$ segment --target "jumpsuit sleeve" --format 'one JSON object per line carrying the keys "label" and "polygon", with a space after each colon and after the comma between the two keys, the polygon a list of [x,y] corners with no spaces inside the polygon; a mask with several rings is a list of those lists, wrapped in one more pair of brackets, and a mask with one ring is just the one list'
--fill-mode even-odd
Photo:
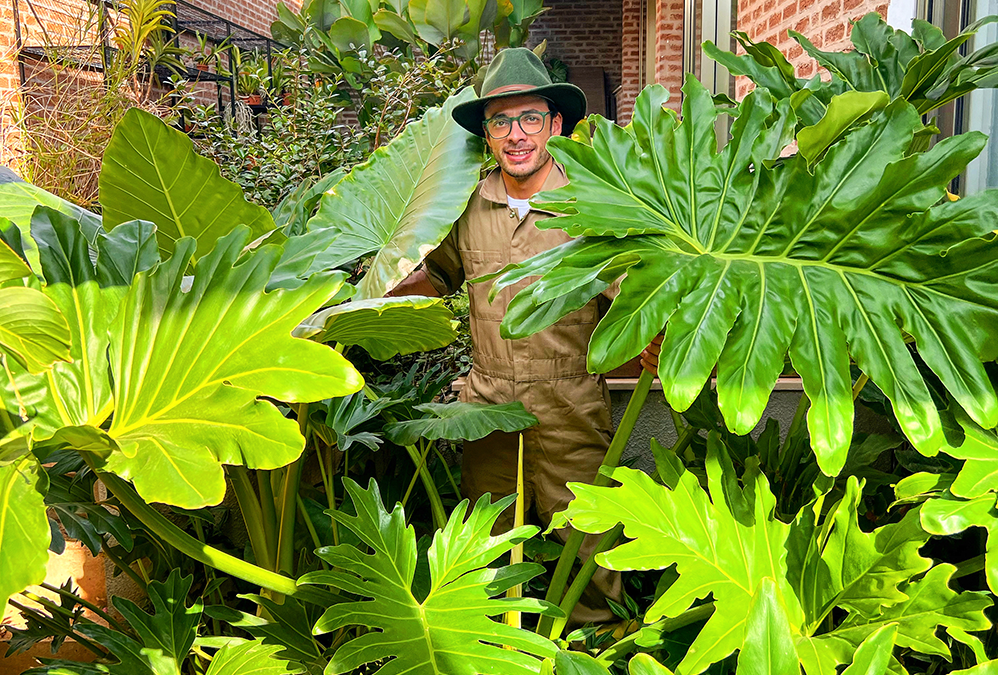
{"label": "jumpsuit sleeve", "polygon": [[449,295],[457,291],[466,279],[457,243],[457,227],[456,223],[445,239],[424,259],[424,268],[431,285],[443,296]]}

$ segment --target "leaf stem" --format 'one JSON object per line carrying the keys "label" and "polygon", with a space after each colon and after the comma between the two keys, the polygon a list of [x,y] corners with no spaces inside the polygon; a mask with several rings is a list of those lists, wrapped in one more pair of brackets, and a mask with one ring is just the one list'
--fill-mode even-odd
{"label": "leaf stem", "polygon": [[[280,517],[277,552],[277,571],[294,577],[294,543],[296,503],[302,473],[304,450],[303,455],[285,468],[282,486]],[[303,403],[298,405],[298,418],[300,430],[307,444],[308,430],[308,403]]]}
{"label": "leaf stem", "polygon": [[255,473],[261,508],[263,530],[270,563],[266,569],[274,570],[276,565],[277,537],[277,522],[276,507],[271,479],[272,472],[258,469]]}
{"label": "leaf stem", "polygon": [[97,474],[123,506],[127,509],[154,534],[183,554],[220,571],[277,593],[295,596],[308,601],[311,596],[304,587],[299,588],[294,580],[237,558],[196,540],[171,522],[144,501],[127,482],[113,474],[101,472]]}
{"label": "leaf stem", "polygon": [[274,563],[272,552],[269,548],[267,534],[264,528],[262,511],[260,502],[252,485],[247,469],[240,465],[230,465],[226,468],[243,519],[254,555],[258,564],[267,569],[273,569]]}
{"label": "leaf stem", "polygon": [[610,549],[616,544],[623,532],[623,524],[618,524],[603,536],[576,576],[561,602],[560,607],[565,616],[558,618],[554,618],[549,638],[553,640],[560,638],[570,617],[582,594],[595,573],[598,566],[595,559],[597,555]]}
{"label": "leaf stem", "polygon": [[869,380],[869,376],[862,372],[857,379],[853,387],[852,392],[852,397],[853,401],[855,401]]}
{"label": "leaf stem", "polygon": [[[615,468],[618,464],[646,400],[655,376],[647,370],[643,370],[640,376],[593,484],[597,486],[609,486],[611,479],[601,472],[606,468]],[[585,536],[581,531],[573,530],[567,539],[552,577],[545,599],[553,604],[560,604],[571,570]],[[550,617],[542,616],[538,624],[537,633],[542,635],[551,633],[553,621]]]}
{"label": "leaf stem", "polygon": [[[322,545],[314,526],[305,507],[303,500],[300,495],[296,495],[297,506],[312,540],[313,544],[318,550]],[[330,568],[324,559],[319,558],[320,562],[325,570]]]}
{"label": "leaf stem", "polygon": [[690,609],[677,617],[669,619],[663,619],[649,625],[614,643],[596,657],[596,661],[602,665],[607,666],[639,648],[636,642],[641,636],[644,629],[656,630],[661,633],[668,633],[709,618],[713,613],[715,607],[713,601]]}
{"label": "leaf stem", "polygon": [[124,573],[140,588],[144,591],[147,586],[147,582],[134,571],[125,561],[112,551],[110,546],[107,545],[107,541],[105,540],[101,549],[117,568],[118,568]]}
{"label": "leaf stem", "polygon": [[114,619],[111,615],[105,612],[97,606],[78,595],[62,588],[43,582],[41,585],[42,588],[66,598],[71,599],[85,608],[90,610],[114,628],[122,632],[126,632],[125,627]]}
{"label": "leaf stem", "polygon": [[984,570],[986,566],[986,554],[982,554],[956,565],[956,569],[951,576],[952,579],[961,578]]}

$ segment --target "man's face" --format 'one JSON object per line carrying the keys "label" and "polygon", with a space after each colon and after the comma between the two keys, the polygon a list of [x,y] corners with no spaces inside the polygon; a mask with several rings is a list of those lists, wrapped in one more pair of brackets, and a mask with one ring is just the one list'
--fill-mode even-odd
{"label": "man's face", "polygon": [[[560,113],[555,115],[545,115],[543,128],[539,133],[531,135],[524,133],[519,123],[513,122],[508,137],[497,139],[486,133],[487,142],[502,171],[512,177],[521,179],[529,177],[545,166],[550,159],[550,155],[546,149],[546,142],[553,135],[560,135],[562,128],[562,118]],[[485,109],[485,120],[498,116],[516,117],[529,112],[546,113],[550,110],[548,102],[544,99],[536,96],[526,95],[512,97],[491,102]]]}

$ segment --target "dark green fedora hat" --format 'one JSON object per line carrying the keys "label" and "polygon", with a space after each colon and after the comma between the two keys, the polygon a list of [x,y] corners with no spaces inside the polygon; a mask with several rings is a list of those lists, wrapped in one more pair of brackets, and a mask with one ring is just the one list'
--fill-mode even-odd
{"label": "dark green fedora hat", "polygon": [[553,83],[541,59],[528,48],[520,47],[500,50],[487,69],[481,90],[484,94],[480,98],[460,104],[453,109],[452,116],[458,124],[473,134],[484,137],[485,132],[483,127],[485,108],[491,101],[522,95],[534,95],[550,100],[563,117],[562,135],[570,135],[577,123],[585,117],[587,104],[584,92],[575,85],[567,83]]}

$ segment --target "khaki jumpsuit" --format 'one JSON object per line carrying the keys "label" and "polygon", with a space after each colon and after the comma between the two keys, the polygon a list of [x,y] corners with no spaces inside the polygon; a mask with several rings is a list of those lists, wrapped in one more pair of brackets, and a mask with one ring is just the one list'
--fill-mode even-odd
{"label": "khaki jumpsuit", "polygon": [[[603,377],[589,374],[586,368],[587,345],[600,317],[597,298],[538,334],[519,340],[503,340],[498,330],[510,299],[531,281],[525,280],[502,290],[492,303],[488,302],[489,283],[469,284],[470,329],[473,345],[473,365],[460,397],[463,401],[497,404],[519,401],[539,419],[539,425],[524,431],[524,470],[525,512],[529,521],[532,508],[540,525],[547,527],[554,513],[564,509],[573,496],[566,481],[593,482],[613,434],[608,391]],[[474,279],[553,248],[572,239],[561,229],[538,230],[536,221],[549,215],[532,208],[522,220],[508,205],[504,182],[497,168],[480,183],[461,218],[441,245],[426,258],[425,267],[430,282],[442,296],[455,292],[466,279]],[[487,491],[496,498],[516,492],[518,434],[495,432],[483,439],[464,443],[461,490],[473,503]],[[615,619],[604,598],[620,599],[620,575],[600,567],[572,616],[572,624],[609,622]],[[550,190],[568,184],[563,169],[555,164],[541,189]],[[514,524],[512,507],[502,514],[496,528],[503,532]],[[589,555],[599,538],[588,536],[580,555]],[[569,532],[562,530],[556,533],[563,542]]]}

